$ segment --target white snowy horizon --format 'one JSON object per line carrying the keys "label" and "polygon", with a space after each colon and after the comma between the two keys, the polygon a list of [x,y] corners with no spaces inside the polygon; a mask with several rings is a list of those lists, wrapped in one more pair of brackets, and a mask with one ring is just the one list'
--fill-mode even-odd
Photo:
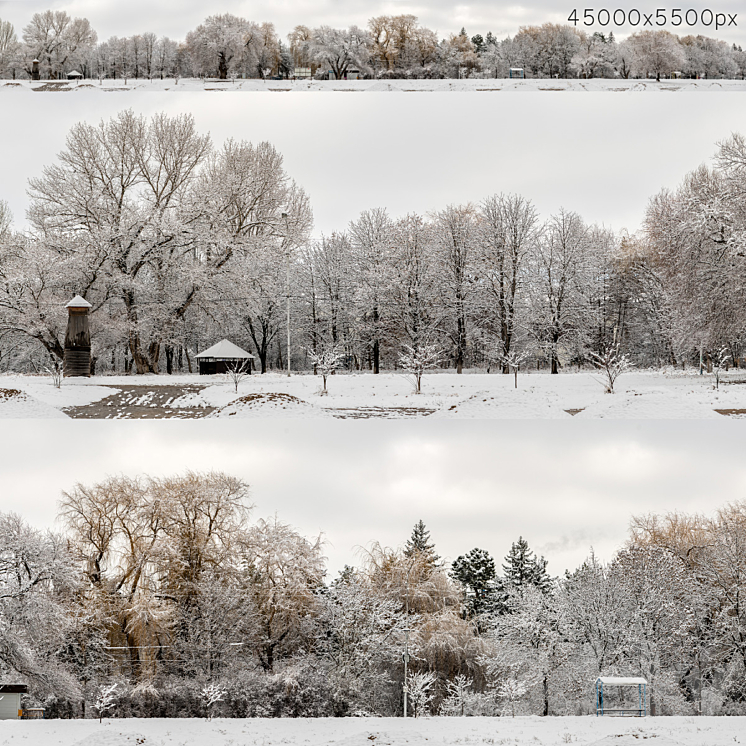
{"label": "white snowy horizon", "polygon": [[8,92],[3,100],[14,116],[0,118],[0,140],[14,145],[4,149],[0,197],[9,203],[18,228],[26,227],[27,182],[56,160],[70,128],[78,121],[97,123],[128,107],[147,116],[160,112],[193,114],[200,132],[209,132],[218,147],[228,138],[270,142],[283,154],[286,173],[308,192],[314,213],[314,236],[342,230],[364,210],[384,206],[394,218],[415,212],[423,216],[452,204],[477,203],[496,192],[517,193],[533,201],[543,219],[563,208],[579,213],[585,221],[632,232],[639,229],[649,199],[663,188],[676,188],[686,174],[713,157],[717,142],[746,127],[746,97],[741,93],[681,93],[677,96],[578,92],[546,93],[367,93],[353,96],[343,93],[150,93],[146,92],[50,94]]}
{"label": "white snowy horizon", "polygon": [[18,420],[0,432],[3,488],[0,511],[16,511],[37,528],[61,528],[55,522],[58,498],[78,482],[90,485],[112,475],[172,475],[188,471],[224,471],[249,483],[253,519],[276,516],[310,538],[323,532],[330,581],[345,564],[360,565],[363,550],[373,542],[392,547],[403,546],[417,520],[425,521],[439,554],[448,562],[476,547],[487,549],[500,566],[512,543],[522,535],[536,552],[546,556],[553,576],[578,567],[592,550],[602,561],[609,561],[626,540],[630,517],[646,513],[677,511],[710,514],[725,503],[743,498],[746,486],[746,465],[741,458],[745,436],[738,421],[578,422],[346,422],[269,420],[235,421],[76,421],[72,438],[71,423]]}
{"label": "white snowy horizon", "polygon": [[[491,33],[499,39],[515,35],[521,27],[546,23],[565,24],[574,8],[582,19],[584,7],[637,9],[642,13],[654,13],[662,4],[609,4],[602,6],[543,0],[528,2],[495,3],[488,0],[468,0],[455,5],[445,0],[429,0],[425,2],[394,0],[377,0],[373,2],[329,0],[284,0],[280,2],[269,0],[225,0],[208,6],[196,0],[131,0],[127,4],[109,0],[0,0],[0,18],[12,22],[19,36],[34,14],[48,9],[65,11],[72,16],[88,18],[101,41],[114,36],[122,37],[147,32],[181,41],[209,15],[229,13],[258,22],[272,22],[283,40],[296,25],[315,27],[323,25],[344,28],[354,25],[365,27],[370,18],[381,15],[413,14],[420,24],[435,31],[441,39],[465,29],[470,36]],[[720,14],[736,13],[738,25],[718,29],[700,24],[692,27],[667,25],[664,29],[680,35],[700,34],[739,44],[746,44],[746,17],[737,13],[743,8],[736,0],[721,0],[712,10]],[[586,28],[579,24],[578,28],[587,31],[613,32],[619,39],[650,26],[595,26]],[[691,6],[683,5],[684,12]]]}

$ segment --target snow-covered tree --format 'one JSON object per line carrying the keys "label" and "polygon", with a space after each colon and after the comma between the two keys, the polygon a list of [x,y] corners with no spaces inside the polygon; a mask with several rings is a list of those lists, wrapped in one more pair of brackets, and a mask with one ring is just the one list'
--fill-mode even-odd
{"label": "snow-covered tree", "polygon": [[469,326],[474,314],[474,265],[478,225],[474,208],[470,206],[451,206],[433,215],[434,256],[438,274],[438,285],[441,296],[443,330],[451,341],[456,371],[460,374],[466,362],[467,346],[469,339]]}
{"label": "snow-covered tree", "polygon": [[583,347],[589,329],[591,317],[588,290],[591,277],[592,233],[578,214],[562,210],[547,221],[540,241],[528,267],[531,311],[530,327],[538,345],[545,349],[550,362],[551,374],[559,373],[561,348]]}
{"label": "snow-covered tree", "polygon": [[589,354],[593,363],[599,371],[603,374],[603,378],[602,382],[606,393],[614,393],[614,386],[617,379],[622,375],[630,370],[633,366],[627,354],[621,352],[618,344],[608,344],[599,354],[590,350]]}
{"label": "snow-covered tree", "polygon": [[14,79],[21,69],[21,46],[18,40],[14,27],[10,22],[0,19],[0,77],[10,77]]}
{"label": "snow-covered tree", "polygon": [[322,376],[323,386],[321,393],[326,395],[327,391],[327,380],[341,365],[345,357],[345,353],[344,348],[337,344],[322,343],[316,352],[312,350],[307,351],[310,359],[318,375]]}
{"label": "snow-covered tree", "polygon": [[112,711],[116,706],[119,694],[119,683],[113,683],[113,684],[101,686],[93,706],[99,717],[101,723],[104,716]]}
{"label": "snow-covered tree", "polygon": [[337,80],[344,79],[350,69],[357,69],[361,71],[368,69],[370,36],[368,32],[353,25],[348,29],[337,29],[324,25],[312,30],[310,36],[302,45],[303,50],[310,60],[321,67],[332,72]]}
{"label": "snow-covered tree", "polygon": [[437,345],[430,344],[416,346],[404,345],[402,351],[399,356],[399,364],[402,369],[408,373],[412,380],[415,393],[421,393],[421,386],[422,378],[426,370],[434,368],[439,364],[442,358],[442,354]]}
{"label": "snow-covered tree", "polygon": [[681,71],[687,61],[680,40],[673,34],[664,30],[643,30],[632,34],[619,45],[623,48],[628,48],[632,54],[632,75],[642,77],[655,77],[659,79],[661,75],[669,76],[673,71]]}
{"label": "snow-covered tree", "polygon": [[404,552],[404,556],[411,559],[416,558],[421,562],[433,568],[437,566],[440,558],[435,551],[435,544],[430,541],[430,533],[422,520],[419,520],[413,528],[412,532],[405,545]]}
{"label": "snow-covered tree", "polygon": [[201,695],[207,715],[207,721],[211,720],[215,709],[218,704],[223,701],[227,693],[226,688],[220,684],[214,682],[205,685],[201,691]]}
{"label": "snow-covered tree", "polygon": [[[480,205],[479,217],[477,265],[481,275],[484,295],[480,302],[488,320],[491,335],[496,339],[499,356],[517,353],[517,337],[521,326],[525,326],[525,303],[521,306],[525,272],[524,267],[528,256],[535,251],[540,235],[540,226],[537,212],[531,202],[518,195],[499,194],[488,198]],[[508,372],[510,366],[503,362],[503,372]]]}
{"label": "snow-covered tree", "polygon": [[242,550],[246,579],[259,619],[259,635],[255,651],[263,669],[272,673],[276,661],[302,644],[305,620],[316,616],[319,612],[318,592],[323,582],[325,567],[321,536],[311,542],[288,525],[275,518],[267,521],[261,520],[249,528]]}
{"label": "snow-covered tree", "polygon": [[27,73],[31,75],[33,59],[39,60],[39,71],[42,78],[49,79],[59,78],[80,64],[84,56],[96,43],[98,37],[86,18],[72,18],[64,11],[47,10],[33,15],[28,25],[23,29],[24,61]]}
{"label": "snow-covered tree", "polygon": [[58,657],[58,652],[64,647],[67,634],[71,627],[70,619],[65,610],[65,601],[77,590],[78,580],[73,560],[68,551],[64,537],[51,533],[43,533],[30,527],[17,514],[0,512],[0,668],[29,679],[37,692],[43,695],[62,694],[76,696],[81,688],[67,667]]}
{"label": "snow-covered tree", "polygon": [[470,615],[479,615],[490,610],[494,601],[496,570],[494,560],[486,550],[474,548],[465,555],[461,555],[452,562],[450,575],[465,587],[466,593],[466,605]]}
{"label": "snow-covered tree", "polygon": [[543,557],[536,557],[534,553],[529,547],[528,542],[520,536],[518,541],[513,543],[509,552],[506,556],[502,568],[504,575],[504,579],[508,586],[519,589],[528,586],[532,586],[544,592],[549,590],[551,582],[546,570],[547,562]]}
{"label": "snow-covered tree", "polygon": [[407,687],[408,701],[412,709],[412,713],[415,718],[429,714],[429,707],[434,695],[432,689],[437,677],[433,672],[415,672],[409,675],[406,683]]}

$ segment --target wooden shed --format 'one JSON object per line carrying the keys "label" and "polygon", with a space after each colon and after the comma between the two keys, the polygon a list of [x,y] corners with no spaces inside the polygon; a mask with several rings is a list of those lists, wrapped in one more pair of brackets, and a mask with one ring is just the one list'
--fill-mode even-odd
{"label": "wooden shed", "polygon": [[91,344],[89,322],[89,315],[92,305],[78,294],[66,306],[68,313],[68,321],[64,345],[63,372],[66,377],[73,376],[91,376]]}
{"label": "wooden shed", "polygon": [[21,695],[27,693],[28,689],[27,685],[21,684],[0,684],[0,720],[20,719],[22,714],[21,709]]}
{"label": "wooden shed", "polygon": [[200,375],[209,375],[227,372],[239,366],[245,366],[250,374],[255,356],[238,347],[227,339],[224,339],[195,356],[199,362],[199,369]]}

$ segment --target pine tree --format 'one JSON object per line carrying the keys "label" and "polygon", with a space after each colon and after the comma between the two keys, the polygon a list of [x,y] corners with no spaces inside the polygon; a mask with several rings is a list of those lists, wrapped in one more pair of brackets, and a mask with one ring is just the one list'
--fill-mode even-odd
{"label": "pine tree", "polygon": [[529,547],[528,542],[521,536],[518,541],[513,543],[502,567],[506,584],[518,588],[531,584],[543,592],[549,591],[551,580],[546,570],[547,560],[543,557],[537,558]]}
{"label": "pine tree", "polygon": [[427,529],[423,521],[419,520],[414,527],[412,533],[405,546],[404,555],[408,558],[413,558],[419,555],[424,562],[434,568],[437,564],[440,558],[434,550],[435,546],[434,543],[430,543],[430,533]]}
{"label": "pine tree", "polygon": [[467,591],[466,605],[469,616],[473,616],[484,613],[490,609],[494,594],[496,572],[494,560],[486,550],[475,548],[469,552],[456,558],[451,567],[451,576],[465,587]]}

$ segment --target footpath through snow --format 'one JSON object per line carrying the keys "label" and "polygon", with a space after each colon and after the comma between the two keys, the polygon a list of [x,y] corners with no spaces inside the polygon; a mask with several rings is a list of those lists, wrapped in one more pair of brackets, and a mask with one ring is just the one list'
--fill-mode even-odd
{"label": "footpath through snow", "polygon": [[102,724],[95,720],[0,721],[0,745],[9,746],[36,744],[47,746],[283,746],[463,746],[483,744],[510,746],[642,746],[720,746],[746,744],[746,717],[664,717],[640,719],[581,717],[532,717],[510,718],[404,718],[234,719],[215,719],[211,722],[193,719],[127,719],[106,721]]}

